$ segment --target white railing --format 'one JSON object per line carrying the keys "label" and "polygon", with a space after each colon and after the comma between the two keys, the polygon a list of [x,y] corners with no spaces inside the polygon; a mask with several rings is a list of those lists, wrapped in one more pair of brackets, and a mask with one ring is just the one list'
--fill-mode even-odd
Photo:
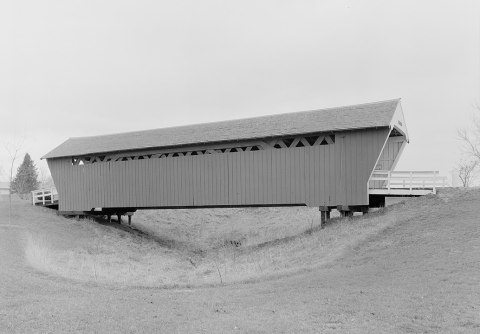
{"label": "white railing", "polygon": [[32,196],[32,204],[35,205],[39,204],[46,205],[53,204],[58,201],[58,193],[55,187],[50,189],[42,189],[36,190],[31,192]]}
{"label": "white railing", "polygon": [[448,186],[447,178],[443,176],[439,176],[439,171],[390,171],[378,170],[373,172],[372,176],[369,181],[369,189],[384,189],[389,192],[392,190],[408,190],[412,193],[416,190],[432,190],[433,193],[436,193],[436,188]]}

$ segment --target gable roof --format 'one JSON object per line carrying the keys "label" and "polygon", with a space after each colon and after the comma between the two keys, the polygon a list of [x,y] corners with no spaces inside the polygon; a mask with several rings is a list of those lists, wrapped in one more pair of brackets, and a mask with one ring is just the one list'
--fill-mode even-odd
{"label": "gable roof", "polygon": [[249,140],[262,138],[312,133],[359,129],[390,126],[393,117],[397,108],[400,103],[400,99],[340,107],[251,118],[166,128],[133,132],[86,137],[78,137],[69,139],[48,153],[43,158],[53,158],[117,152],[121,151],[180,146],[243,140]]}

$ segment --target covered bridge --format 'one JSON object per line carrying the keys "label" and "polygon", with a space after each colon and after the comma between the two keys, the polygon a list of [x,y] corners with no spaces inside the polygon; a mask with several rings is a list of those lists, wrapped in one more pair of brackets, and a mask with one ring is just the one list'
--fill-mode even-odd
{"label": "covered bridge", "polygon": [[335,207],[346,213],[363,210],[378,203],[378,195],[372,194],[372,187],[384,188],[381,180],[370,182],[375,170],[389,171],[393,169],[409,139],[400,100],[392,100],[358,105],[237,120],[89,137],[71,138],[45,155],[59,195],[59,211],[77,213],[96,210],[103,212],[121,213],[150,208],[190,208],[256,206],[284,206],[297,205],[316,206],[326,213]]}

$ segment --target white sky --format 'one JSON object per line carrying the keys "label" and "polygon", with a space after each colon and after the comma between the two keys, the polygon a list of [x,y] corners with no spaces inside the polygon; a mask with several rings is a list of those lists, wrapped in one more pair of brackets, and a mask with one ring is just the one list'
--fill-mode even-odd
{"label": "white sky", "polygon": [[[468,125],[474,104],[480,101],[480,5],[478,1],[346,1],[288,1],[284,0],[248,1],[205,0],[201,1],[47,0],[12,0],[0,5],[0,144],[25,138],[22,154],[28,151],[39,167],[47,165],[38,159],[69,137],[95,135],[332,107],[401,97],[411,141],[397,166],[397,170],[439,170],[447,176],[460,156],[459,143],[456,137],[457,128]],[[8,170],[8,156],[0,145],[0,166]]]}

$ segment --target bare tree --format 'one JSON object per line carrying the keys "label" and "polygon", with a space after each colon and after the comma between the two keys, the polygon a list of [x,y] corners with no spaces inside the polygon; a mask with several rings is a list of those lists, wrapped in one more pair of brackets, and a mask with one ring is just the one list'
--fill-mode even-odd
{"label": "bare tree", "polygon": [[460,179],[462,183],[463,187],[469,187],[474,179],[476,170],[479,165],[480,161],[478,160],[473,160],[469,161],[463,161],[458,164],[456,170],[457,174]]}
{"label": "bare tree", "polygon": [[458,135],[461,140],[464,144],[464,147],[469,155],[475,160],[480,161],[480,105],[476,105],[477,113],[473,115],[472,119],[472,123],[470,129],[463,128],[458,130]]}
{"label": "bare tree", "polygon": [[11,188],[13,180],[13,173],[15,162],[17,159],[20,151],[23,144],[23,140],[22,142],[16,141],[13,142],[8,144],[3,145],[8,154],[10,158],[9,165],[10,163],[9,170],[9,223],[11,223],[12,211],[12,190]]}

